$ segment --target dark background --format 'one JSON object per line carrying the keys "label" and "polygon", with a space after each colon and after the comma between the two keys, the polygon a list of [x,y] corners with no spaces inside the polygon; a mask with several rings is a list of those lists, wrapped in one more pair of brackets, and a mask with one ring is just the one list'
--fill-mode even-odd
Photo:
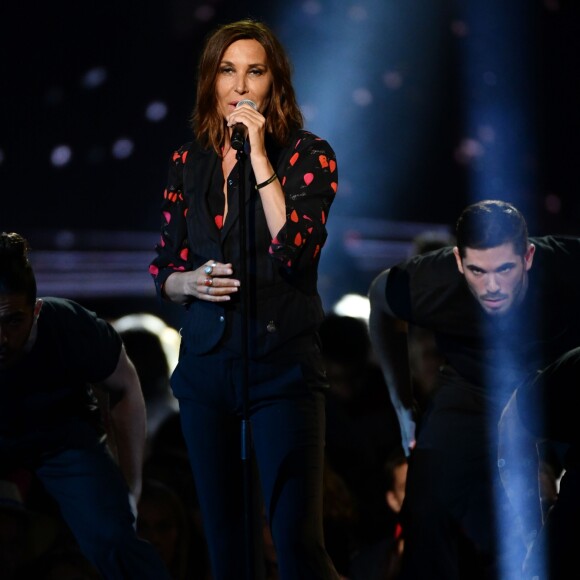
{"label": "dark background", "polygon": [[[0,116],[0,228],[28,236],[39,276],[40,293],[70,296],[110,316],[147,309],[178,325],[179,311],[157,303],[147,269],[158,236],[159,206],[171,152],[191,137],[188,120],[194,100],[197,57],[205,35],[218,24],[248,16],[264,19],[278,34],[294,62],[296,89],[310,129],[329,140],[338,154],[340,189],[329,220],[329,240],[321,264],[321,293],[328,310],[345,293],[365,294],[371,280],[381,269],[411,252],[413,236],[424,231],[450,232],[461,209],[473,200],[491,197],[512,201],[526,214],[532,234],[557,233],[578,234],[580,138],[580,12],[577,2],[552,0],[472,0],[465,2],[434,0],[305,1],[284,3],[168,0],[77,2],[58,0],[41,3],[5,3],[0,10],[0,78],[2,82]],[[70,160],[57,167],[50,159],[59,146],[69,147]],[[167,108],[159,120],[148,120],[146,111],[153,102]],[[113,148],[120,139],[129,140],[129,155],[116,159]]]}

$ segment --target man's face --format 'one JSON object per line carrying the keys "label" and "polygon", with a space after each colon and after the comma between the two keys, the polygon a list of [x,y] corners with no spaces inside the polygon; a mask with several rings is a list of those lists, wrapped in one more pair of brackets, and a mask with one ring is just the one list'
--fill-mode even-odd
{"label": "man's face", "polygon": [[7,369],[20,361],[25,352],[25,348],[30,335],[34,320],[40,309],[40,300],[35,304],[30,304],[27,297],[23,294],[0,294],[0,369]]}
{"label": "man's face", "polygon": [[506,243],[493,248],[482,250],[466,248],[465,255],[462,259],[456,246],[454,250],[458,269],[465,277],[469,289],[487,314],[494,316],[500,316],[506,314],[515,305],[519,304],[526,293],[528,280],[527,271],[531,268],[535,249],[534,245],[530,244],[524,256],[516,255],[513,243]]}

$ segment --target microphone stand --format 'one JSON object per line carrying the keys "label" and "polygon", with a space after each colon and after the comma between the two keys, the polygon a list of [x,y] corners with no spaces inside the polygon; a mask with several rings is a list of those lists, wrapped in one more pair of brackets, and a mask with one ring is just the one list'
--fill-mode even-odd
{"label": "microphone stand", "polygon": [[242,318],[241,333],[242,377],[242,393],[243,399],[241,429],[241,458],[243,465],[245,545],[246,561],[246,580],[254,580],[254,540],[253,511],[252,450],[253,452],[251,425],[249,414],[249,377],[248,342],[248,324],[249,300],[247,247],[247,223],[245,205],[246,153],[244,149],[245,142],[243,141],[231,144],[237,150],[236,159],[238,160],[239,230],[241,301],[241,314]]}

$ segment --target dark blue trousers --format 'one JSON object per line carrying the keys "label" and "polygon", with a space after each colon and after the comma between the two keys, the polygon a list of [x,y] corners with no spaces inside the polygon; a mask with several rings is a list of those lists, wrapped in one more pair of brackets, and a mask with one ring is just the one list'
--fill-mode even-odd
{"label": "dark blue trousers", "polygon": [[[250,516],[261,523],[263,506],[270,526],[278,560],[280,580],[322,580],[339,578],[324,548],[322,517],[322,479],[324,459],[325,405],[324,387],[326,381],[317,355],[306,355],[302,360],[283,363],[251,362],[249,366],[249,411],[255,463],[260,476],[252,484],[261,488],[262,500]],[[214,580],[246,579],[243,464],[241,458],[242,364],[239,358],[226,354],[196,356],[184,354],[172,377],[172,387],[179,401],[183,432],[186,441],[200,505]],[[260,546],[260,535],[257,531],[251,539],[254,546]],[[260,561],[258,555],[255,578],[260,578]]]}
{"label": "dark blue trousers", "polygon": [[73,533],[83,553],[96,567],[106,580],[167,580],[171,577],[151,544],[137,537],[134,527],[134,518],[128,499],[128,489],[117,466],[102,444],[89,448],[67,449],[44,457],[35,472],[48,492],[58,503],[63,517]]}
{"label": "dark blue trousers", "polygon": [[[435,396],[432,407],[422,421],[415,450],[411,453],[402,514],[402,525],[405,538],[402,567],[401,580],[513,580],[525,553],[523,545],[519,546],[515,527],[499,529],[501,519],[508,516],[508,501],[502,488],[497,467],[497,422],[491,419],[486,400],[474,393],[449,385],[443,385]],[[518,550],[517,556],[512,558],[512,551]]]}

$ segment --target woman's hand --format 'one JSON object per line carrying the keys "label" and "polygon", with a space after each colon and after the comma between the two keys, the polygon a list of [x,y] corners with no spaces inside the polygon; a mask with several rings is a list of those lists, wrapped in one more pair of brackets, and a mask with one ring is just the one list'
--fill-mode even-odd
{"label": "woman's hand", "polygon": [[218,262],[214,260],[210,260],[193,271],[185,272],[175,272],[168,277],[164,286],[165,292],[171,300],[184,303],[188,302],[190,297],[213,302],[229,301],[232,294],[238,291],[241,281],[230,277],[233,273],[232,264]]}
{"label": "woman's hand", "polygon": [[247,129],[247,138],[250,143],[250,156],[251,160],[259,158],[266,158],[265,141],[265,131],[266,121],[263,115],[248,104],[242,104],[231,113],[227,119],[227,126],[231,128],[238,123],[243,124]]}
{"label": "woman's hand", "polygon": [[268,182],[267,186],[260,188],[259,193],[262,199],[262,204],[269,230],[272,238],[276,236],[286,221],[286,207],[284,193],[278,180],[269,181],[274,174],[274,170],[267,156],[265,145],[265,129],[266,121],[262,114],[248,105],[242,105],[232,112],[227,119],[227,123],[230,128],[237,123],[241,123],[248,128],[248,138],[250,142],[250,160],[256,183]]}

